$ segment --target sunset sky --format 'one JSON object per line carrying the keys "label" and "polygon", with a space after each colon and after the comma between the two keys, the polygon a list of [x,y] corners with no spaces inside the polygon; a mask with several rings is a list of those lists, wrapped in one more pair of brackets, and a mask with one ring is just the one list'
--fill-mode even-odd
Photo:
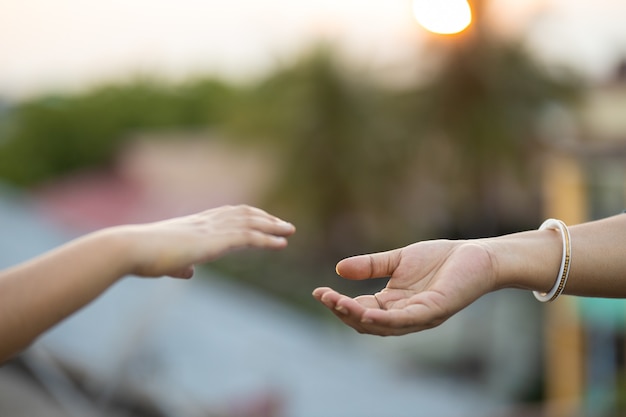
{"label": "sunset sky", "polygon": [[[426,34],[413,17],[411,0],[266,0],[177,0],[0,0],[0,95],[17,97],[55,88],[74,88],[100,81],[139,73],[160,74],[177,77],[200,72],[211,72],[235,79],[260,74],[322,37],[332,42],[359,62],[382,71],[401,67],[414,57]],[[605,74],[626,51],[626,29],[622,22],[626,12],[626,0],[493,0],[497,20],[506,29],[527,32],[530,45],[549,60],[568,63],[596,78]]]}

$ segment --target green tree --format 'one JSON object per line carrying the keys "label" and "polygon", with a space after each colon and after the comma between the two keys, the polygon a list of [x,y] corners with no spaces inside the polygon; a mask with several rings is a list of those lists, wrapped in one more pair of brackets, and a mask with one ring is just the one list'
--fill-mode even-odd
{"label": "green tree", "polygon": [[174,85],[151,79],[140,79],[132,82],[106,85],[82,93],[71,95],[47,96],[17,104],[2,121],[0,144],[0,178],[18,185],[30,186],[55,177],[90,166],[104,166],[110,162],[122,144],[136,131],[164,129],[195,129],[218,124],[224,118],[232,99],[235,95],[233,88],[219,81],[210,79],[191,80],[180,85]]}
{"label": "green tree", "polygon": [[325,283],[335,285],[334,265],[340,258],[359,252],[379,250],[403,243],[416,235],[404,220],[406,176],[406,162],[413,138],[395,133],[402,127],[391,117],[394,100],[392,95],[355,71],[342,66],[338,56],[328,45],[320,45],[291,64],[280,69],[250,88],[238,107],[238,118],[227,128],[241,136],[264,142],[278,154],[279,172],[277,182],[268,193],[264,206],[295,223],[299,231],[290,240],[289,250],[275,256],[270,264],[250,262],[227,266],[237,275],[250,277],[272,276],[271,282],[261,283],[278,291],[291,287],[293,293],[298,291],[289,272],[297,270],[297,281],[306,289],[306,298],[311,299],[308,289]]}
{"label": "green tree", "polygon": [[393,227],[389,218],[393,217],[398,194],[403,191],[395,183],[403,178],[406,145],[400,142],[403,137],[393,134],[394,128],[385,105],[388,96],[372,83],[342,68],[331,48],[320,46],[293,66],[277,73],[260,85],[256,93],[266,98],[266,124],[275,126],[273,139],[281,156],[283,174],[269,198],[269,202],[293,213],[306,231],[308,241],[314,243],[316,258],[333,261],[356,248],[369,249],[389,243],[381,229],[387,229],[387,235],[404,229]]}
{"label": "green tree", "polygon": [[557,74],[538,62],[525,48],[521,40],[504,40],[491,30],[484,11],[487,2],[473,1],[474,22],[468,32],[456,37],[440,37],[434,44],[439,64],[432,77],[404,95],[404,101],[415,117],[410,121],[412,134],[420,136],[420,152],[427,153],[429,157],[420,159],[425,171],[429,172],[445,186],[450,196],[449,216],[454,233],[465,237],[506,232],[512,221],[498,207],[502,200],[497,180],[507,175],[518,180],[528,193],[528,220],[535,222],[540,210],[536,196],[538,188],[535,159],[541,149],[537,136],[538,121],[548,105],[557,102],[570,105],[579,97],[581,83],[571,72],[563,71]]}

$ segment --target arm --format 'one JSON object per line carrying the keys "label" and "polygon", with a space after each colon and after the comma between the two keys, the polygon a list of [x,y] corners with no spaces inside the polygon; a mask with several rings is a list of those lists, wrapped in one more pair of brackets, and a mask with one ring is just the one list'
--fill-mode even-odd
{"label": "arm", "polygon": [[246,206],[228,207],[209,210],[198,214],[149,224],[113,227],[89,234],[21,264],[0,272],[0,363],[28,345],[41,333],[93,300],[119,279],[130,274],[148,277],[169,276],[189,279],[193,274],[193,265],[214,260],[235,250],[251,247],[266,249],[283,249],[287,244],[286,238],[295,231],[293,226],[259,209]]}
{"label": "arm", "polygon": [[[552,230],[524,232],[485,239],[458,241],[440,240],[419,242],[396,250],[344,259],[336,265],[338,274],[345,278],[358,280],[379,277],[390,277],[386,287],[376,294],[350,298],[329,288],[317,288],[312,295],[334,312],[341,320],[361,333],[384,335],[400,335],[435,327],[485,294],[503,288],[517,288],[547,292],[554,284],[561,260],[561,239],[559,234]],[[598,221],[572,226],[570,230],[572,245],[571,270],[564,293],[578,296],[626,297],[626,213]]]}
{"label": "arm", "polygon": [[[572,244],[572,253],[570,273],[564,293],[569,295],[615,298],[626,298],[626,213],[599,220],[569,227]],[[559,234],[553,231],[532,231],[487,240],[492,245],[491,252],[495,254],[500,269],[498,274],[501,278],[501,287],[517,287],[532,290],[546,291],[553,285],[557,274],[561,257],[560,239]]]}

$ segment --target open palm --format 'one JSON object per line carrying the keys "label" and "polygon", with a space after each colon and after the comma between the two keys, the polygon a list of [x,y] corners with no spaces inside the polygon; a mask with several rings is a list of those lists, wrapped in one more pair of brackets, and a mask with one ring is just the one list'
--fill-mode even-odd
{"label": "open palm", "polygon": [[345,259],[337,264],[337,273],[345,278],[356,280],[373,278],[390,277],[385,289],[373,295],[365,295],[351,298],[326,287],[318,288],[313,292],[313,296],[331,310],[344,322],[359,332],[380,335],[400,335],[420,331],[437,326],[484,294],[495,289],[495,270],[487,247],[477,242],[437,240],[420,242],[392,251],[357,256]]}

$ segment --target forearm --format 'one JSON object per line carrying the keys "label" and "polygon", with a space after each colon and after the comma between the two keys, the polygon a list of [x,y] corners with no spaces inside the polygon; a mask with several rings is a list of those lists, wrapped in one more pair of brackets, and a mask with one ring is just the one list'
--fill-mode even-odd
{"label": "forearm", "polygon": [[93,300],[121,277],[130,274],[147,277],[169,276],[179,278],[189,278],[193,275],[194,265],[211,261],[239,249],[249,248],[270,249],[283,249],[287,244],[287,237],[295,232],[294,226],[260,209],[244,205],[219,207],[195,214],[148,224],[119,226],[95,232],[5,271],[0,271],[0,363],[30,343],[41,333]]}
{"label": "forearm", "polygon": [[[626,297],[626,213],[596,221],[570,226],[571,244],[571,261],[569,277],[563,293],[572,295],[604,297]],[[514,287],[545,292],[553,286],[557,277],[562,256],[562,244],[559,232],[552,230],[542,230],[519,233],[486,240],[490,248],[497,271],[498,287]]]}
{"label": "forearm", "polygon": [[132,267],[126,242],[113,232],[107,230],[88,235],[0,273],[0,363],[32,342],[37,336],[94,299],[120,278],[129,272]]}
{"label": "forearm", "polygon": [[626,214],[624,214],[593,222],[571,227],[572,243],[572,263],[569,280],[565,291],[569,294],[590,296],[626,298]]}

